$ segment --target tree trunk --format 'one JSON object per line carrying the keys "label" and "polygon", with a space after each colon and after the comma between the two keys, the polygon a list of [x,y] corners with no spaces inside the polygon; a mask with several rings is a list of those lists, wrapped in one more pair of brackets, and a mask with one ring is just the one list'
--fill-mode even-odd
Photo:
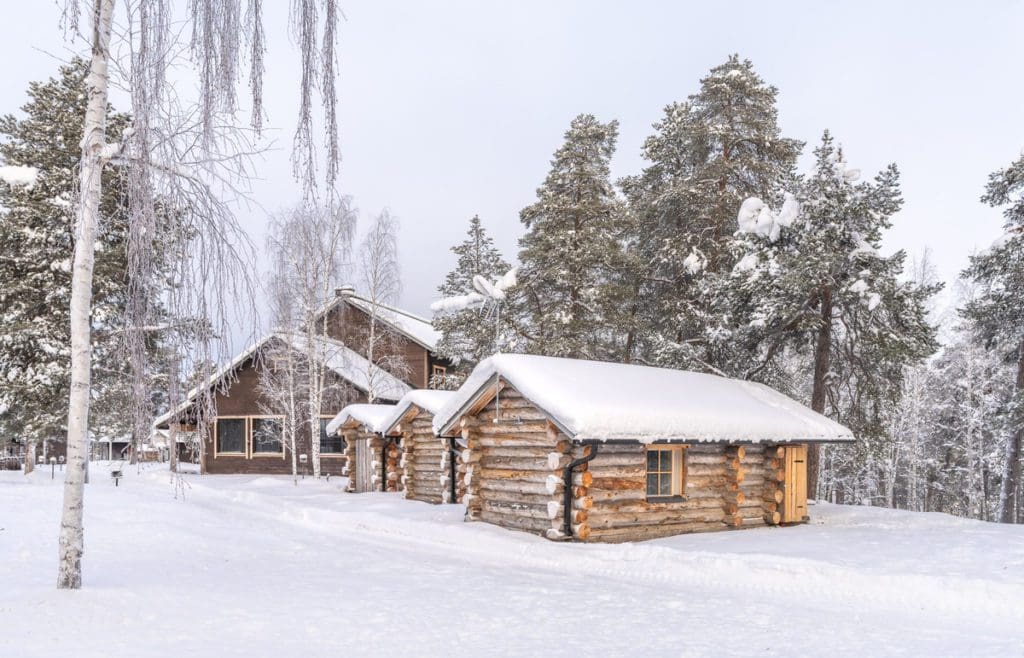
{"label": "tree trunk", "polygon": [[[1014,417],[1018,420],[1007,442],[1006,455],[1000,492],[999,511],[999,523],[1015,523],[1018,518],[1017,504],[1019,495],[1021,474],[1021,453],[1024,440],[1024,428],[1020,423],[1021,409],[1016,409]],[[1024,392],[1024,339],[1018,345],[1018,364],[1014,395],[1015,400],[1019,405]]]}
{"label": "tree trunk", "polygon": [[[811,404],[811,408],[818,413],[824,414],[826,399],[827,376],[830,368],[830,358],[832,327],[832,292],[830,286],[826,286],[821,290],[820,309],[820,322],[814,356],[814,371]],[[807,446],[807,495],[809,499],[816,499],[820,465],[820,444],[812,443]]]}
{"label": "tree trunk", "polygon": [[174,422],[171,422],[168,434],[169,466],[170,472],[176,473],[178,469],[178,455],[177,446],[178,424]]}
{"label": "tree trunk", "polygon": [[34,472],[36,463],[36,444],[33,442],[29,442],[26,446],[24,457],[24,472],[26,475]]}
{"label": "tree trunk", "polygon": [[90,318],[95,241],[99,210],[107,102],[109,46],[114,0],[94,0],[93,9],[91,63],[87,81],[88,104],[84,121],[79,187],[79,215],[77,220],[70,309],[71,331],[71,384],[69,402],[67,443],[67,467],[65,477],[63,507],[59,538],[58,589],[79,589],[82,583],[81,560],[83,549],[83,507],[88,427],[91,353]]}

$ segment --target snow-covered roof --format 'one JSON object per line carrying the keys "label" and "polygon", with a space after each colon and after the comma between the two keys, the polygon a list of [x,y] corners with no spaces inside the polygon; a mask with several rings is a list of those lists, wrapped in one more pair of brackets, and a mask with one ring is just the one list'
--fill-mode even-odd
{"label": "snow-covered roof", "polygon": [[394,427],[399,424],[409,411],[414,407],[433,415],[437,413],[455,395],[455,391],[447,391],[424,389],[417,389],[407,392],[396,405],[392,414],[383,426],[382,430],[386,433],[393,431]]}
{"label": "snow-covered roof", "polygon": [[[372,381],[375,397],[390,401],[398,401],[410,388],[407,384],[340,342],[330,338],[318,337],[313,339],[321,349],[326,367],[364,393],[368,392]],[[271,340],[276,339],[291,347],[301,354],[306,352],[306,337],[294,334],[280,332],[269,334],[252,344],[230,362],[218,370],[201,385],[190,390],[181,405],[155,419],[154,426],[159,427],[183,412],[194,403],[199,392],[216,385],[231,374]]]}
{"label": "snow-covered roof", "polygon": [[[372,386],[376,398],[397,402],[410,389],[409,385],[365,358],[339,341],[324,336],[312,339],[318,343],[326,367],[364,393],[369,392]],[[290,334],[276,334],[278,338],[285,341],[300,353],[305,353],[307,345],[305,336]]]}
{"label": "snow-covered roof", "polygon": [[330,435],[335,433],[344,425],[350,422],[360,423],[373,432],[383,432],[384,424],[393,412],[395,405],[391,404],[364,404],[351,404],[342,409],[326,426],[326,433]]}
{"label": "snow-covered roof", "polygon": [[576,440],[630,440],[646,443],[658,441],[702,442],[852,442],[852,431],[763,384],[700,373],[634,365],[528,355],[498,354],[481,362],[452,399],[434,415],[434,431],[447,436],[470,408],[491,394],[498,379],[508,383],[550,418],[563,433]]}
{"label": "snow-covered roof", "polygon": [[[441,337],[441,333],[434,329],[430,321],[411,312],[377,302],[377,318],[392,326],[401,333],[426,349],[432,352],[436,349],[436,345]],[[354,294],[343,298],[367,313],[373,312],[374,302]]]}

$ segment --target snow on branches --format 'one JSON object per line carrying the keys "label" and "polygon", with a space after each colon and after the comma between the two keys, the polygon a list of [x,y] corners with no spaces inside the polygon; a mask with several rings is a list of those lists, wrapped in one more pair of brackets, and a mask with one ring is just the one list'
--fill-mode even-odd
{"label": "snow on branches", "polygon": [[777,213],[760,199],[755,197],[748,198],[742,202],[737,219],[739,233],[749,233],[765,237],[771,242],[776,241],[781,233],[781,228],[791,226],[798,215],[800,210],[800,206],[793,194],[786,192],[782,206]]}

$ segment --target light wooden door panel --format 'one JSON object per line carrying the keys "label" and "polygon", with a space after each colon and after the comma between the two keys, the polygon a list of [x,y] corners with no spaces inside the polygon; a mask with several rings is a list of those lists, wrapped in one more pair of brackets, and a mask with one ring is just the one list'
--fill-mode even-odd
{"label": "light wooden door panel", "polygon": [[785,454],[785,477],[784,490],[785,494],[782,523],[794,523],[801,522],[808,516],[807,509],[807,450],[805,445],[784,446]]}
{"label": "light wooden door panel", "polygon": [[372,491],[372,451],[368,440],[359,440],[355,442],[356,452],[356,476],[355,491],[359,493]]}

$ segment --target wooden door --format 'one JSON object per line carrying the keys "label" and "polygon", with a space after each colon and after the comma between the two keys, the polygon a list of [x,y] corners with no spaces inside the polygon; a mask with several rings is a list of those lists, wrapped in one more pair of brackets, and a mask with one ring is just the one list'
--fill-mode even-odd
{"label": "wooden door", "polygon": [[360,493],[373,491],[372,480],[373,471],[372,466],[373,456],[369,440],[355,440],[356,453],[355,492]]}
{"label": "wooden door", "polygon": [[784,500],[781,522],[786,523],[796,523],[804,521],[807,517],[807,452],[806,445],[784,446],[785,454],[785,467]]}

